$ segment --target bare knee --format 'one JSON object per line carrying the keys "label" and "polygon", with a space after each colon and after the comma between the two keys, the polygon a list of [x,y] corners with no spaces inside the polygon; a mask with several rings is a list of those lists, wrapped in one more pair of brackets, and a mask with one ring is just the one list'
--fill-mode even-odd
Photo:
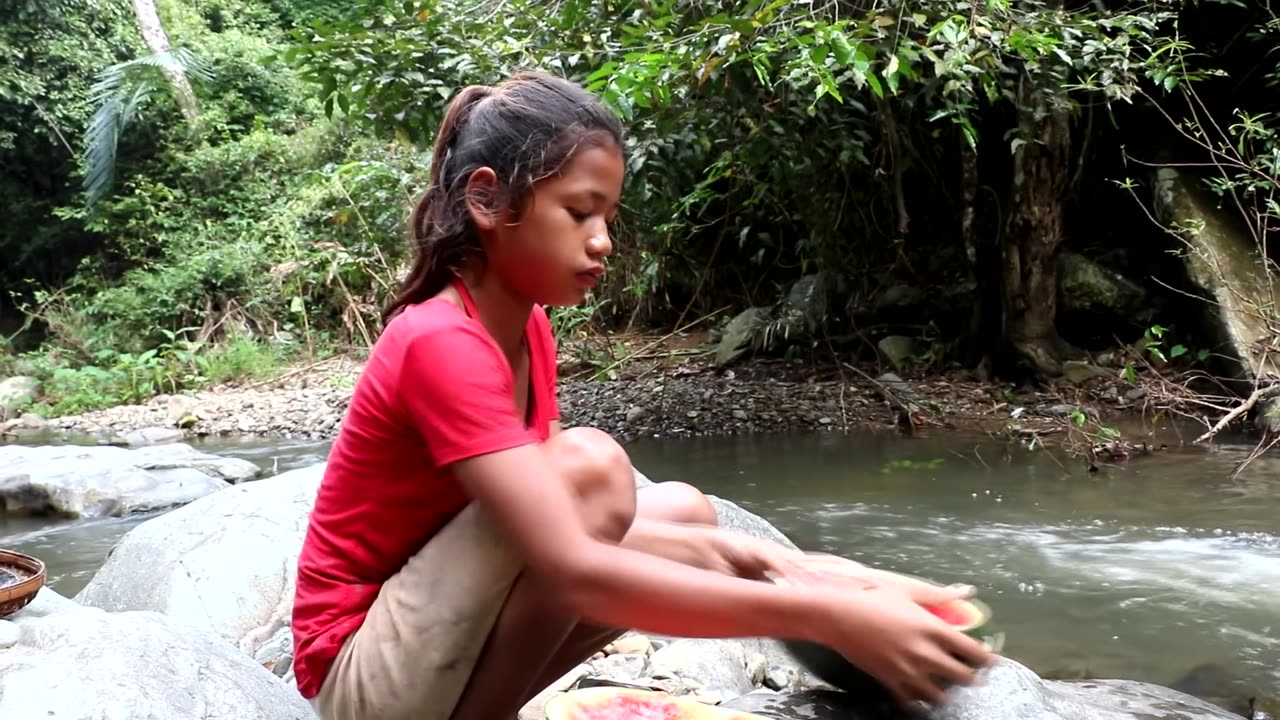
{"label": "bare knee", "polygon": [[646,489],[641,497],[638,513],[644,516],[663,521],[709,525],[718,525],[718,516],[715,507],[701,491],[689,484],[676,481],[665,481]]}
{"label": "bare knee", "polygon": [[589,531],[596,537],[613,542],[621,542],[633,522],[636,512],[636,491],[631,462],[625,450],[609,434],[590,428],[572,428],[559,433],[547,443],[554,462],[578,498]]}

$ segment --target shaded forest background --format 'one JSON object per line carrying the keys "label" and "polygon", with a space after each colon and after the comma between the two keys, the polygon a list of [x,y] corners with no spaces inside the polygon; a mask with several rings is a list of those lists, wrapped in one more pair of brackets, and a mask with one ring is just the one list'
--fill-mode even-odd
{"label": "shaded forest background", "polygon": [[[1202,362],[1209,341],[1191,317],[1175,236],[1153,214],[1153,170],[1178,166],[1267,252],[1280,154],[1274,135],[1279,25],[1268,3],[1213,0],[1195,2],[837,1],[831,2],[647,0],[357,0],[0,0],[0,257],[0,373],[40,377],[58,414],[266,372],[285,363],[368,346],[378,335],[378,314],[408,256],[403,227],[408,207],[425,186],[432,133],[450,96],[468,83],[493,83],[518,68],[540,68],[575,78],[599,94],[627,120],[629,167],[625,212],[606,284],[586,306],[556,311],[556,332],[667,331],[701,319],[718,329],[743,310],[761,308],[755,343],[777,352],[875,357],[880,338],[910,336],[922,367],[977,369],[985,378],[1051,377],[1079,353],[1160,341],[1182,363]],[[1099,313],[1062,299],[1063,258],[1127,278],[1138,294]],[[799,308],[805,320],[777,344],[778,308]]]}

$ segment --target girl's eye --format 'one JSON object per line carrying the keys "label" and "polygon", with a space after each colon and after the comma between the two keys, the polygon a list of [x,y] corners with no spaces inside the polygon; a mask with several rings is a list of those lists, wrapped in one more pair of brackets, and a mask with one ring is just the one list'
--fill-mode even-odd
{"label": "girl's eye", "polygon": [[581,222],[586,220],[591,216],[591,212],[584,212],[574,209],[569,209],[569,212],[573,218],[577,221]]}

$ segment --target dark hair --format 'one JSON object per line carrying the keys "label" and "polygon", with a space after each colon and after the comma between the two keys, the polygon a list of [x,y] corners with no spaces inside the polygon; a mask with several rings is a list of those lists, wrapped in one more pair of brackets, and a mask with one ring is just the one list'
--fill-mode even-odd
{"label": "dark hair", "polygon": [[427,300],[443,290],[468,256],[483,249],[467,208],[464,195],[468,177],[480,167],[491,167],[499,181],[499,194],[495,206],[518,212],[537,181],[557,173],[576,150],[609,142],[623,149],[622,122],[592,94],[573,82],[542,73],[526,71],[517,74],[495,86],[468,86],[456,95],[448,105],[435,142],[429,187],[410,215],[410,234],[415,254],[411,270],[382,316],[384,326],[405,306]]}

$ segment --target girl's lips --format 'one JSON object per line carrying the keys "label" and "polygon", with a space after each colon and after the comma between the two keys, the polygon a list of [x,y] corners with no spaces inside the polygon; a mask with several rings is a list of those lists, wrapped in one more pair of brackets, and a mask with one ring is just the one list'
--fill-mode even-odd
{"label": "girl's lips", "polygon": [[597,266],[587,270],[577,273],[576,276],[581,284],[588,287],[594,286],[605,271],[603,267]]}

